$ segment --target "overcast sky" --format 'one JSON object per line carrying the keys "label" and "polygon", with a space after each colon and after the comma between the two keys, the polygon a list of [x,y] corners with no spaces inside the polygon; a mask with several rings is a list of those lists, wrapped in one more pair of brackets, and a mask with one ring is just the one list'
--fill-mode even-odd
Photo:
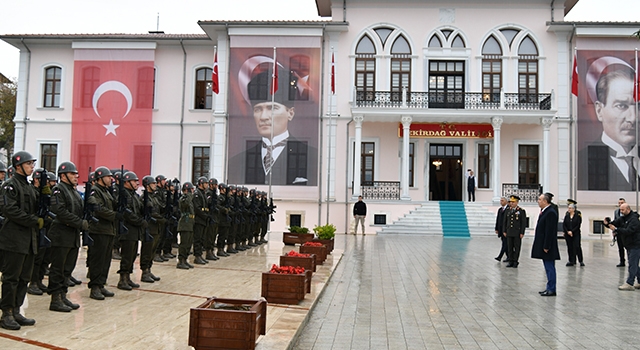
{"label": "overcast sky", "polygon": [[[0,34],[67,34],[90,33],[146,33],[157,28],[157,19],[159,13],[159,29],[169,34],[204,33],[196,23],[200,20],[307,20],[321,19],[317,16],[315,0],[205,0],[111,0],[107,1],[85,0],[1,0],[2,15],[0,21]],[[567,17],[567,21],[640,21],[640,0],[579,0],[579,2]],[[12,46],[0,41],[0,73],[11,78],[17,78],[19,61],[18,50]]]}

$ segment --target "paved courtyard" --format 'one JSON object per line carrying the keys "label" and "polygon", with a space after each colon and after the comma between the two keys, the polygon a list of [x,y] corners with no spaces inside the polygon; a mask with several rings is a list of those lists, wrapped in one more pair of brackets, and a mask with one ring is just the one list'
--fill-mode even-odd
{"label": "paved courtyard", "polygon": [[337,236],[336,249],[344,249],[344,255],[294,345],[295,349],[625,349],[640,347],[639,325],[637,312],[640,301],[640,291],[618,291],[617,286],[623,283],[627,273],[626,268],[615,268],[618,261],[617,247],[609,247],[610,240],[582,240],[586,267],[566,267],[566,243],[562,240],[558,242],[563,260],[556,263],[558,278],[558,297],[540,297],[537,291],[544,290],[546,279],[542,262],[529,258],[532,242],[532,235],[524,239],[519,269],[512,269],[494,259],[501,247],[498,237],[477,237],[469,239],[446,239],[434,236],[400,235]]}

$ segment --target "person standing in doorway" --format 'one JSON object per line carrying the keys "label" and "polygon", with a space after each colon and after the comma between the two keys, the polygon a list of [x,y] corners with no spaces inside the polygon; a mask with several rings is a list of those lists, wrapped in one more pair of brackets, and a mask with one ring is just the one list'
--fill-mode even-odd
{"label": "person standing in doorway", "polygon": [[365,235],[365,228],[364,224],[367,212],[367,206],[363,201],[363,197],[358,195],[358,201],[354,205],[353,209],[353,213],[355,221],[354,235],[357,234],[358,224],[359,222],[362,227],[362,234]]}
{"label": "person standing in doorway", "polygon": [[467,189],[469,197],[469,201],[471,201],[475,202],[475,190],[477,187],[477,179],[474,173],[471,169],[468,169],[467,185]]}

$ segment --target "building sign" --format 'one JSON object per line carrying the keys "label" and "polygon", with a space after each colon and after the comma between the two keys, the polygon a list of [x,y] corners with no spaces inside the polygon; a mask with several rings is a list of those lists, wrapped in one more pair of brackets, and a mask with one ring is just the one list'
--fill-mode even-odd
{"label": "building sign", "polygon": [[[410,137],[415,138],[493,138],[493,128],[491,124],[457,124],[444,122],[439,124],[421,123],[412,123],[410,126]],[[398,136],[403,138],[403,124],[399,124]]]}

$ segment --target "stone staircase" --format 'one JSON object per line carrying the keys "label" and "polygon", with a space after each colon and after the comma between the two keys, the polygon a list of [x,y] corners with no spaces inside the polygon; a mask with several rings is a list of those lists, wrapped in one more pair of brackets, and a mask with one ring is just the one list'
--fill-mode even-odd
{"label": "stone staircase", "polygon": [[[423,203],[402,217],[378,231],[379,234],[395,234],[399,233],[406,234],[439,235],[443,235],[443,231],[440,210],[440,204],[436,201]],[[469,233],[471,236],[478,235],[493,235],[496,215],[493,204],[488,202],[484,203],[478,202],[464,202],[466,216]]]}

